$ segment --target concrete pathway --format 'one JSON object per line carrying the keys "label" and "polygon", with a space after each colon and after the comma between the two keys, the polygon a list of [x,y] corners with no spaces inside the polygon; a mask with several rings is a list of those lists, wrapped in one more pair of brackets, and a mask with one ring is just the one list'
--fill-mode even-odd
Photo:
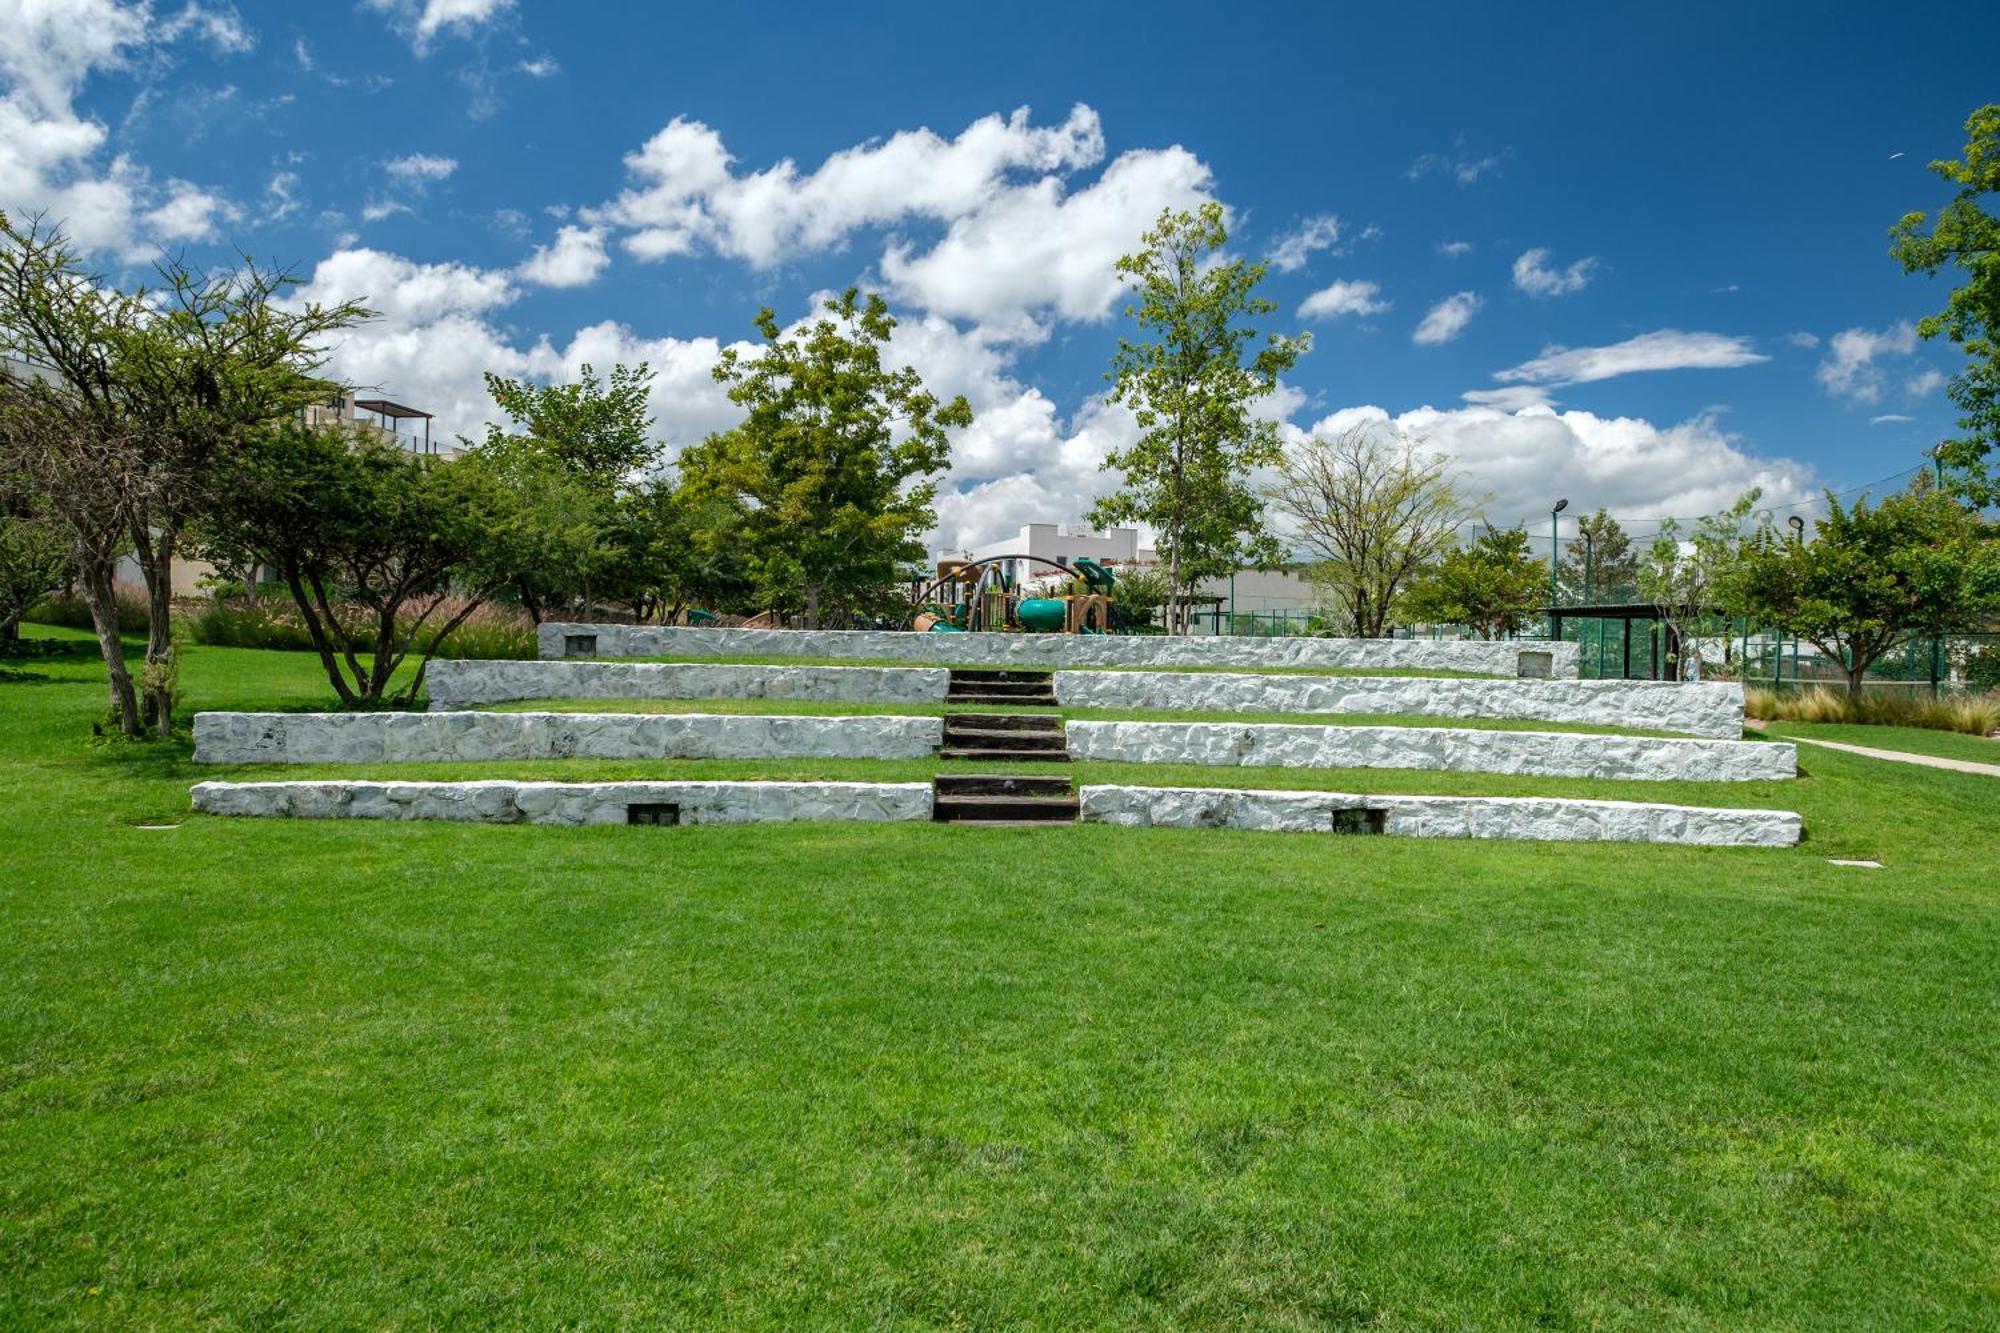
{"label": "concrete pathway", "polygon": [[[1790,735],[1783,735],[1775,739],[1816,746],[1878,759],[2000,778],[2000,764],[1990,764],[1937,756],[1875,748]],[[1761,731],[1766,730],[1764,723],[1756,719],[1746,719],[1746,727]]]}

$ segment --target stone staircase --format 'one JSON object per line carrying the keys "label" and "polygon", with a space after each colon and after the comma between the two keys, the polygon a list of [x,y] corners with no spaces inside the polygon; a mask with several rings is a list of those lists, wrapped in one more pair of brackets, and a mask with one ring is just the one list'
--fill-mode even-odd
{"label": "stone staircase", "polygon": [[953,704],[1055,706],[1054,673],[1050,671],[952,668],[950,674],[946,703]]}
{"label": "stone staircase", "polygon": [[939,776],[934,779],[933,821],[990,825],[1023,825],[1078,821],[1081,805],[1069,778],[1058,776],[961,774]]}
{"label": "stone staircase", "polygon": [[1058,715],[1016,714],[945,713],[940,757],[946,759],[999,762],[1068,762],[1070,758],[1063,722]]}

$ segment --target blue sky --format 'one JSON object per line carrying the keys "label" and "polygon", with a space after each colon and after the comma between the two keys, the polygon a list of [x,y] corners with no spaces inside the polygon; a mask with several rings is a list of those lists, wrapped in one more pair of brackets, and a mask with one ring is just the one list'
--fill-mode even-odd
{"label": "blue sky", "polygon": [[680,445],[731,420],[706,368],[763,303],[796,320],[817,292],[855,282],[884,290],[903,319],[896,352],[977,410],[940,505],[940,543],[985,541],[1030,520],[1073,521],[1108,483],[1097,465],[1132,424],[1102,401],[1103,368],[1120,326],[1109,265],[1164,206],[1217,198],[1231,210],[1233,251],[1270,260],[1278,326],[1312,331],[1316,345],[1271,408],[1296,433],[1382,419],[1457,457],[1498,522],[1535,518],[1557,494],[1639,520],[1714,510],[1752,483],[1786,504],[1904,471],[1951,425],[1941,385],[1955,352],[1914,342],[1908,323],[1941,303],[1944,285],[1902,276],[1884,252],[1887,225],[1946,196],[1925,162],[1959,150],[1965,114],[2000,95],[2000,5],[1941,4],[1913,25],[1879,4],[1148,7],[887,5],[673,7],[493,0],[387,0],[313,5],[0,0],[0,207],[62,216],[108,272],[137,276],[162,244],[223,258],[231,246],[297,267],[312,295],[366,297],[384,316],[337,349],[335,368],[475,433],[484,417],[480,370],[562,378],[582,361],[651,360],[660,433]]}

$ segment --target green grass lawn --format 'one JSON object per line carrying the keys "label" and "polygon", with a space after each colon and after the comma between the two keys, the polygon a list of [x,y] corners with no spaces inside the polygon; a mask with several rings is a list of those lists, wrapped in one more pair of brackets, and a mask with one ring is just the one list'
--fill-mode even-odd
{"label": "green grass lawn", "polygon": [[[188,747],[86,743],[105,706],[95,664],[82,657],[0,664],[46,678],[0,684],[0,1326],[399,1325],[1510,1327],[1982,1327],[2000,1302],[2000,890],[1991,866],[2000,799],[1992,780],[1809,750],[1797,784],[1635,784],[1615,794],[1799,809],[1811,840],[1789,851],[1361,839],[1174,830],[823,825],[658,829],[243,821],[187,817]],[[190,707],[299,707],[327,697],[309,656],[196,648],[183,676]],[[1367,790],[1579,790],[1579,783],[1449,775],[1195,770],[1201,777]],[[1829,866],[1827,856],[1879,856],[1880,872]]]}
{"label": "green grass lawn", "polygon": [[1773,738],[1815,739],[1862,746],[2000,765],[2000,740],[1961,733],[1921,728],[1847,724],[1802,723],[1780,721],[1767,724],[1766,731]]}
{"label": "green grass lawn", "polygon": [[1197,711],[932,703],[892,703],[766,699],[555,699],[508,702],[489,706],[490,711],[549,711],[611,713],[685,713],[810,715],[825,716],[864,715],[940,716],[948,712],[1058,714],[1070,720],[1257,723],[1358,726],[1407,726],[1659,736],[1672,736],[1670,732],[1583,723],[1492,718],[1457,718],[1407,714],[1292,713],[1247,711]]}

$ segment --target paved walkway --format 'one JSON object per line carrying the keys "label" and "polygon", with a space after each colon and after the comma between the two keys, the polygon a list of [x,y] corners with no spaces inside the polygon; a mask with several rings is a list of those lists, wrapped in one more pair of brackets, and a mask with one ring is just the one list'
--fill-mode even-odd
{"label": "paved walkway", "polygon": [[[1878,759],[2000,778],[2000,764],[1989,764],[1944,757],[1875,748],[1790,735],[1784,735],[1776,739],[1817,746]],[[1746,726],[1761,731],[1765,730],[1764,722],[1756,719],[1746,719]]]}

